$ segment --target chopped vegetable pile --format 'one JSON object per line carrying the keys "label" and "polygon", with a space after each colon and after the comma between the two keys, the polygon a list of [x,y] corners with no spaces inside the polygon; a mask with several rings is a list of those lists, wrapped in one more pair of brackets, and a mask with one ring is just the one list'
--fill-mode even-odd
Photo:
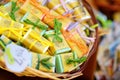
{"label": "chopped vegetable pile", "polygon": [[[95,38],[95,29],[98,25],[97,24],[93,25],[90,14],[89,14],[87,10],[84,6],[82,2],[79,1],[81,0],[10,0],[9,2],[5,4],[0,6],[0,44],[2,49],[6,54],[11,61],[12,59],[14,64],[14,57],[10,51],[6,50],[7,45],[12,44],[23,47],[23,48],[28,50],[30,55],[31,55],[30,60],[28,64],[28,66],[36,69],[39,70],[47,72],[62,73],[69,72],[76,69],[76,65],[77,66],[81,64],[87,60],[87,55],[89,55],[90,47],[94,44]],[[19,47],[18,49],[15,51],[19,51]]]}

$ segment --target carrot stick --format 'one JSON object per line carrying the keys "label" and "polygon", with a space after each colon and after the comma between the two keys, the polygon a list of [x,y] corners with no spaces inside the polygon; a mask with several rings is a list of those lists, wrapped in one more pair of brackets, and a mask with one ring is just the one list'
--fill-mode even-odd
{"label": "carrot stick", "polygon": [[[78,38],[78,39],[75,37],[76,36],[71,33],[66,31],[61,30],[63,31],[62,32],[64,36],[68,43],[68,41],[71,41],[73,43],[75,43],[83,53],[84,54],[86,54],[88,51],[88,47],[87,46],[82,39],[83,38]],[[73,46],[71,44],[68,45]],[[73,33],[77,34],[74,32],[73,32]],[[80,37],[80,36],[79,35],[79,37]],[[71,46],[71,48],[72,48],[72,47]]]}

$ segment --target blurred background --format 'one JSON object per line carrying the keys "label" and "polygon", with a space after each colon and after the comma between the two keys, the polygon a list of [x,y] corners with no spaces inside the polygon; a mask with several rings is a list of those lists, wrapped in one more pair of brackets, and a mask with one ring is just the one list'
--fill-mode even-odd
{"label": "blurred background", "polygon": [[100,42],[97,58],[97,67],[95,73],[95,79],[98,80],[120,80],[120,0],[87,0],[91,5],[93,8],[94,12],[99,24],[99,32],[101,37],[100,38]]}

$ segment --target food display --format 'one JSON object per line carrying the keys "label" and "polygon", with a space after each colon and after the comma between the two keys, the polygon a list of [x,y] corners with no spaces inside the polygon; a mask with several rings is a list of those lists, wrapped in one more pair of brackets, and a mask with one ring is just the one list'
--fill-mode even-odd
{"label": "food display", "polygon": [[[3,55],[0,57],[7,56],[8,60],[8,62],[7,63],[7,59],[3,60],[3,57],[0,61],[13,65],[16,61],[20,63],[22,66],[22,61],[19,61],[25,58],[21,57],[24,56],[26,49],[29,56],[28,59],[27,67],[30,67],[34,69],[48,73],[58,73],[58,74],[71,72],[71,71],[80,69],[80,65],[86,61],[90,51],[95,41],[96,37],[95,38],[96,33],[95,28],[99,25],[93,23],[91,17],[92,17],[84,6],[81,0],[11,0],[5,4],[0,6],[0,44],[2,51],[3,49]],[[22,49],[24,51],[21,56],[20,52]],[[8,68],[14,72],[18,71],[14,71],[7,65]],[[19,48],[15,48],[15,52],[13,52],[15,46]],[[16,55],[18,56],[14,56],[13,53]]]}

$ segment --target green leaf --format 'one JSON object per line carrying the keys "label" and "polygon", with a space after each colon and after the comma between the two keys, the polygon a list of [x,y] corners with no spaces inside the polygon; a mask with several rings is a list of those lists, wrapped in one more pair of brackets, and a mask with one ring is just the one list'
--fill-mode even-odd
{"label": "green leaf", "polygon": [[62,38],[55,34],[53,40],[53,42],[59,41],[57,42],[62,42]]}
{"label": "green leaf", "polygon": [[54,29],[56,34],[59,33],[62,27],[62,23],[61,23],[56,19],[54,19]]}
{"label": "green leaf", "polygon": [[43,30],[47,30],[47,26],[39,24],[36,26]]}
{"label": "green leaf", "polygon": [[54,19],[54,28],[55,32],[53,40],[55,43],[55,41],[62,42],[62,38],[58,36],[62,33],[60,31],[62,27],[62,23],[60,22],[56,19]]}
{"label": "green leaf", "polygon": [[85,57],[81,57],[79,60],[79,63],[82,63],[86,61],[87,59],[87,57],[83,56]]}
{"label": "green leaf", "polygon": [[45,58],[40,61],[43,62],[41,61],[46,62],[50,60],[50,57],[46,58]]}
{"label": "green leaf", "polygon": [[67,64],[69,64],[73,63],[72,59],[68,58],[66,61]]}
{"label": "green leaf", "polygon": [[[38,19],[35,24],[37,24],[41,21],[39,19]],[[34,30],[36,26],[33,26],[33,28]]]}
{"label": "green leaf", "polygon": [[82,63],[86,61],[87,59],[87,57],[83,56],[83,57],[75,59],[68,58],[66,61],[67,64],[80,63]]}
{"label": "green leaf", "polygon": [[47,62],[46,62],[41,62],[42,65],[47,69],[52,69],[50,68],[55,66],[51,63]]}
{"label": "green leaf", "polygon": [[37,27],[43,30],[47,30],[47,26],[46,26],[39,24],[38,25],[38,21],[41,21],[39,20],[36,22],[32,22],[31,20],[27,19],[23,21],[28,24],[33,25],[33,27]]}
{"label": "green leaf", "polygon": [[17,7],[11,12],[15,12],[14,13],[18,10],[19,10],[19,7]]}
{"label": "green leaf", "polygon": [[46,34],[48,35],[43,35],[49,37],[54,36],[54,34],[53,34]]}
{"label": "green leaf", "polygon": [[47,69],[52,69],[50,68],[55,66],[54,65],[48,61],[52,58],[49,57],[47,58],[45,58],[40,61],[41,64]]}
{"label": "green leaf", "polygon": [[24,20],[24,22],[28,24],[35,26],[33,25],[36,25],[31,21],[28,19]]}
{"label": "green leaf", "polygon": [[12,19],[15,21],[16,21],[15,15],[12,13],[9,14],[9,15],[11,18]]}
{"label": "green leaf", "polygon": [[0,45],[5,51],[5,47],[6,45],[2,39],[0,39]]}
{"label": "green leaf", "polygon": [[38,53],[38,61],[36,67],[37,70],[39,70],[40,62],[40,55]]}
{"label": "green leaf", "polygon": [[12,19],[15,21],[16,21],[15,14],[16,11],[19,10],[19,7],[16,6],[16,2],[13,2],[12,0],[11,13],[10,11],[9,15],[11,18]]}
{"label": "green leaf", "polygon": [[[78,58],[76,52],[75,51],[71,52],[73,53],[73,59],[77,59]],[[76,66],[76,63],[74,63],[74,66]]]}

